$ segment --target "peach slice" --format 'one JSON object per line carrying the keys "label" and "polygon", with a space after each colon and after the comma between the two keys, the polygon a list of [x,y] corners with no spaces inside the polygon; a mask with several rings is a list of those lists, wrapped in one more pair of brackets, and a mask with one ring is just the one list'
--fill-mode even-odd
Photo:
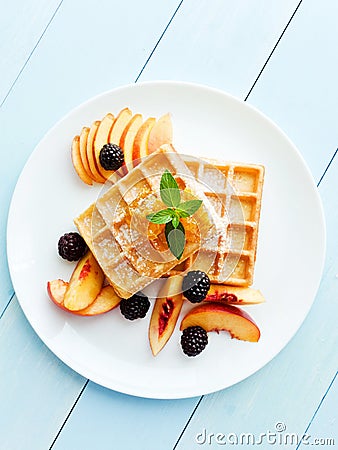
{"label": "peach slice", "polygon": [[101,150],[104,145],[108,143],[108,139],[110,134],[110,131],[113,125],[114,121],[114,116],[109,112],[102,120],[99,125],[93,144],[94,148],[94,156],[98,170],[100,174],[104,179],[108,179],[112,175],[113,171],[107,171],[101,166],[99,158]]}
{"label": "peach slice", "polygon": [[182,320],[180,329],[183,330],[191,326],[200,326],[208,332],[211,331],[228,331],[232,337],[241,340],[253,342],[257,342],[260,337],[260,330],[251,317],[244,311],[234,306],[228,305],[218,302],[206,302],[200,304],[188,312]]}
{"label": "peach slice", "polygon": [[90,170],[87,153],[87,141],[90,128],[86,127],[83,127],[81,132],[80,135],[80,144],[79,142],[80,148],[80,154],[83,166],[88,176],[94,181],[96,181],[95,180]]}
{"label": "peach slice", "polygon": [[[111,143],[116,144],[120,146],[121,137],[126,127],[132,118],[133,115],[131,110],[128,108],[123,108],[119,113],[116,118],[112,127],[108,138],[108,142]],[[120,176],[124,176],[128,171],[124,170],[125,164],[124,164],[121,169],[117,171]]]}
{"label": "peach slice", "polygon": [[78,175],[83,182],[89,185],[92,185],[93,183],[92,179],[89,177],[83,165],[80,152],[80,136],[76,136],[73,138],[71,152],[72,162],[75,169]]}
{"label": "peach slice", "polygon": [[204,301],[221,302],[229,304],[238,305],[247,305],[264,303],[265,299],[260,291],[249,287],[239,287],[215,284],[211,284],[209,291]]}
{"label": "peach slice", "polygon": [[133,150],[132,154],[133,164],[134,167],[141,162],[142,158],[146,157],[148,152],[148,141],[150,132],[154,125],[157,119],[150,117],[145,121],[139,129],[135,137],[133,145]]}
{"label": "peach slice", "polygon": [[103,287],[93,303],[86,308],[82,310],[71,311],[65,307],[63,302],[66,291],[68,287],[69,283],[59,279],[51,281],[47,282],[47,289],[49,296],[54,303],[62,309],[77,315],[87,316],[91,316],[98,315],[105,313],[115,308],[120,303],[121,299],[115,292],[112,286],[107,286]]}
{"label": "peach slice", "polygon": [[182,282],[183,278],[180,276],[174,276],[167,279],[159,293],[153,308],[149,326],[149,340],[151,349],[154,356],[156,356],[162,349],[168,341],[172,334],[176,325],[183,303],[182,288]]}
{"label": "peach slice", "polygon": [[142,114],[135,114],[131,119],[125,128],[121,136],[119,145],[123,149],[124,155],[125,168],[128,173],[133,167],[133,146],[135,138],[143,122]]}
{"label": "peach slice", "polygon": [[104,183],[106,179],[102,177],[98,170],[97,164],[96,162],[94,150],[94,143],[98,128],[99,128],[100,122],[101,121],[95,121],[91,126],[90,130],[88,134],[87,143],[87,155],[90,171],[92,173],[94,181],[98,182],[99,183]]}
{"label": "peach slice", "polygon": [[50,298],[55,304],[64,310],[66,310],[67,309],[63,306],[63,302],[66,291],[68,287],[69,283],[64,281],[60,279],[57,279],[52,281],[48,281],[47,286],[47,291]]}
{"label": "peach slice", "polygon": [[150,154],[154,152],[161,146],[165,144],[171,144],[173,139],[173,130],[172,126],[171,117],[169,113],[167,113],[158,120],[152,128],[149,135],[148,144],[148,150],[147,154]]}
{"label": "peach slice", "polygon": [[86,308],[82,310],[78,311],[72,311],[78,315],[87,316],[92,316],[102,314],[107,312],[115,308],[120,303],[121,299],[115,292],[112,286],[109,285],[102,288],[102,289],[92,304],[91,304]]}
{"label": "peach slice", "polygon": [[101,290],[104,279],[104,275],[102,270],[98,264],[92,253],[89,250],[86,255],[84,255],[77,264],[69,282],[69,284],[65,294],[63,303],[65,308],[72,311],[79,311],[89,306],[95,299]]}
{"label": "peach slice", "polygon": [[119,113],[116,118],[112,127],[108,138],[108,142],[115,144],[120,145],[120,143],[121,137],[125,128],[128,124],[132,117],[132,111],[128,108],[123,108]]}

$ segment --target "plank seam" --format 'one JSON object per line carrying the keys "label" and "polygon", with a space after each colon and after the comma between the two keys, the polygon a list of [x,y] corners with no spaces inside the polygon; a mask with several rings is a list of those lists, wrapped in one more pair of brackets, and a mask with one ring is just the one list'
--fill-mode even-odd
{"label": "plank seam", "polygon": [[6,311],[10,304],[13,298],[14,298],[15,292],[13,292],[10,297],[8,301],[0,315],[0,320],[1,320]]}
{"label": "plank seam", "polygon": [[286,25],[282,32],[273,48],[263,66],[246,96],[244,101],[248,101],[247,100],[257,83],[259,79],[264,71],[270,60],[277,47],[282,39],[286,31],[291,23],[297,12],[303,0],[300,0],[300,1],[297,6]]}
{"label": "plank seam", "polygon": [[64,421],[61,426],[52,443],[50,447],[49,446],[49,450],[51,450],[56,442],[66,424],[68,420],[76,406],[81,397],[89,382],[89,379],[87,379],[78,396],[72,406]]}
{"label": "plank seam", "polygon": [[[338,372],[336,372],[327,389],[318,406],[315,411],[306,429],[303,434],[302,438],[306,435],[312,423],[320,408],[328,393],[336,379]],[[298,450],[301,444],[302,444],[302,439],[301,441],[297,446],[295,450]]]}
{"label": "plank seam", "polygon": [[177,7],[175,11],[165,28],[158,40],[156,44],[150,54],[142,68],[137,77],[135,81],[136,84],[144,70],[148,64],[158,46],[167,30],[172,22],[177,13],[183,2],[183,0],[181,0]]}
{"label": "plank seam", "polygon": [[61,6],[63,2],[63,0],[61,0],[59,4],[51,17],[42,33],[29,55],[12,84],[0,105],[0,109],[2,107],[9,96],[18,80],[31,58],[42,39]]}
{"label": "plank seam", "polygon": [[324,171],[318,183],[317,182],[317,186],[318,188],[321,183],[326,174],[330,167],[333,161],[337,154],[338,150],[338,149],[336,149],[332,157]]}
{"label": "plank seam", "polygon": [[176,442],[172,450],[175,450],[181,439],[184,433],[192,419],[203,398],[204,398],[204,395],[202,395],[197,403],[188,420],[185,425]]}

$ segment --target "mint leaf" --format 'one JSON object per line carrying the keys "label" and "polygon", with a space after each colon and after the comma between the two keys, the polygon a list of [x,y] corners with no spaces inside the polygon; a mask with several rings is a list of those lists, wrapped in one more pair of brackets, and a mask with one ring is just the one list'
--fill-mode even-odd
{"label": "mint leaf", "polygon": [[146,216],[147,220],[153,223],[160,224],[164,224],[170,222],[176,216],[173,210],[171,209],[164,209],[152,214],[150,214]]}
{"label": "mint leaf", "polygon": [[175,189],[162,189],[160,192],[161,198],[164,204],[170,207],[175,207],[179,204],[181,199],[180,196],[180,191]]}
{"label": "mint leaf", "polygon": [[180,220],[179,216],[175,215],[172,219],[172,224],[174,228],[177,228],[180,222]]}
{"label": "mint leaf", "polygon": [[183,225],[179,222],[178,228],[174,228],[171,222],[170,222],[165,225],[165,234],[168,246],[171,252],[178,260],[181,258],[184,251],[185,243],[185,231]]}
{"label": "mint leaf", "polygon": [[160,189],[179,189],[178,185],[175,179],[168,169],[166,169],[162,175],[160,183]]}
{"label": "mint leaf", "polygon": [[162,201],[168,206],[173,207],[177,207],[181,200],[180,191],[178,185],[172,174],[166,169],[161,178],[160,185],[160,193]]}
{"label": "mint leaf", "polygon": [[190,216],[190,214],[189,214],[185,211],[179,208],[174,209],[176,210],[176,212],[180,218],[185,218]]}
{"label": "mint leaf", "polygon": [[180,203],[177,208],[177,210],[180,215],[180,217],[187,217],[193,215],[200,207],[202,203],[202,200],[188,200],[188,201]]}
{"label": "mint leaf", "polygon": [[[166,224],[165,229],[165,235],[167,242],[167,243],[169,247],[168,238],[168,234],[175,228],[172,224],[171,222],[170,222]],[[185,230],[183,225],[180,221],[177,228],[178,229],[180,229],[185,236]]]}

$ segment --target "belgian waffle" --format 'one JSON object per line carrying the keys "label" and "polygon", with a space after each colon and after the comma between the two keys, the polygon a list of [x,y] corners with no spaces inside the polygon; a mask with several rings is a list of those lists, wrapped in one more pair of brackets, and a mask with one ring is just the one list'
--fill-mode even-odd
{"label": "belgian waffle", "polygon": [[[127,298],[142,289],[154,280],[166,274],[177,264],[177,260],[168,249],[165,243],[164,227],[155,230],[151,239],[149,239],[149,222],[145,219],[146,215],[165,208],[159,196],[159,187],[162,174],[167,169],[185,186],[181,194],[184,200],[192,197],[202,199],[202,205],[192,218],[185,219],[186,243],[181,261],[191,257],[201,248],[214,248],[224,228],[211,203],[205,195],[203,186],[197,182],[182,159],[170,145],[166,145],[148,157],[124,177],[111,187],[92,205],[75,220],[76,225],[104,271],[109,281],[120,296]],[[215,252],[204,256],[204,261],[212,265]]]}
{"label": "belgian waffle", "polygon": [[[252,165],[214,160],[201,161],[185,156],[183,158],[187,166],[201,185],[205,194],[222,220],[225,227],[224,231],[218,238],[217,246],[213,248],[203,247],[194,255],[172,269],[167,275],[178,275],[190,270],[198,269],[207,272],[212,283],[224,283],[237,286],[247,286],[252,285],[256,256],[258,232],[264,176],[264,167],[260,165]],[[210,252],[214,254],[214,262],[210,267]]]}

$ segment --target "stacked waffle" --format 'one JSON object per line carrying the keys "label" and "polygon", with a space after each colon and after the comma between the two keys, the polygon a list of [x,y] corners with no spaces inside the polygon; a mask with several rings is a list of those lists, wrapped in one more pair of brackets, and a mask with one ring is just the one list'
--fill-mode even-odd
{"label": "stacked waffle", "polygon": [[[256,258],[258,231],[264,175],[264,167],[259,165],[239,164],[208,160],[198,161],[188,157],[184,157],[185,163],[203,188],[204,193],[212,204],[217,214],[222,220],[225,227],[219,238],[217,245],[211,248],[205,247],[172,270],[168,275],[176,275],[191,270],[202,270],[207,272],[212,283],[228,284],[236,286],[250,286],[253,282],[254,267]],[[209,268],[210,252],[214,254],[214,264]]]}
{"label": "stacked waffle", "polygon": [[[263,167],[259,166],[221,163],[217,161],[198,160],[178,155],[171,145],[166,145],[145,159],[135,168],[111,187],[92,205],[76,219],[75,223],[103,270],[109,282],[121,297],[128,298],[158,278],[195,269],[203,270],[208,274],[212,282],[246,286],[252,283],[257,241],[258,226],[264,171]],[[202,200],[202,207],[190,218],[183,219],[186,231],[186,244],[179,264],[167,247],[163,226],[154,226],[147,221],[146,215],[164,208],[159,193],[160,179],[165,170],[169,170],[176,179],[181,190],[182,199],[197,198]]]}

